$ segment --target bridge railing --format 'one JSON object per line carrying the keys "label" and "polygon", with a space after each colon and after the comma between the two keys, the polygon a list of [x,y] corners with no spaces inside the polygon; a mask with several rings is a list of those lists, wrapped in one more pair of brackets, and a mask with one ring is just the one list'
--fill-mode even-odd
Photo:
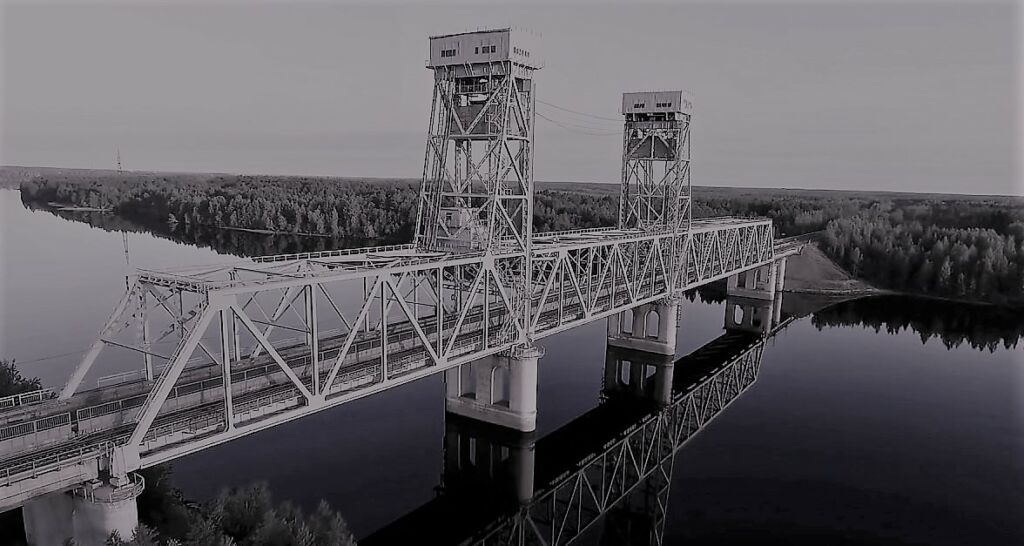
{"label": "bridge railing", "polygon": [[51,453],[45,453],[0,469],[0,486],[9,486],[25,479],[26,475],[31,478],[35,478],[45,474],[58,471],[71,466],[94,463],[96,459],[109,451],[110,443],[104,443],[77,447],[77,449],[65,449]]}
{"label": "bridge railing", "polygon": [[51,389],[45,388],[27,392],[0,397],[0,410],[19,406],[31,404],[51,399],[56,397],[56,393]]}

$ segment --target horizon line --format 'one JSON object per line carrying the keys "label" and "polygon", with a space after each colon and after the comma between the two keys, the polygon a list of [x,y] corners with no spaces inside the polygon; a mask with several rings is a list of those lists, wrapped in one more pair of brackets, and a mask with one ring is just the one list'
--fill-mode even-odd
{"label": "horizon line", "polygon": [[[397,180],[420,181],[423,176],[411,177],[385,176],[351,176],[332,174],[292,174],[210,171],[191,171],[128,169],[121,171],[111,168],[69,167],[30,165],[14,165],[2,164],[0,168],[70,170],[108,172],[121,175],[137,173],[192,175],[212,175],[277,177],[294,178],[332,178],[346,180],[366,179],[371,180]],[[930,191],[863,189],[838,189],[807,187],[794,187],[774,186],[770,187],[706,185],[693,182],[692,186],[707,188],[722,188],[744,190],[755,190],[816,191],[820,192],[905,194],[929,196],[996,197],[1024,199],[1024,190],[1019,194],[979,194],[937,191]],[[534,180],[535,184],[571,184],[613,186],[618,186],[622,182],[614,181],[546,180]]]}

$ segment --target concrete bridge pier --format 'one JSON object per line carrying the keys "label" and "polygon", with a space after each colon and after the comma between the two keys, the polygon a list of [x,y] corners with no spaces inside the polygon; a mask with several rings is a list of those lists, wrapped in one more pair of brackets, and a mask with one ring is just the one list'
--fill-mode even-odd
{"label": "concrete bridge pier", "polygon": [[144,489],[144,480],[135,473],[119,479],[97,480],[86,483],[72,491],[50,493],[31,500],[23,506],[23,520],[28,546],[63,546],[70,538],[78,545],[103,545],[115,530],[124,540],[130,540],[139,524],[136,499]]}
{"label": "concrete bridge pier", "polygon": [[454,414],[525,432],[536,430],[538,374],[537,368],[539,359],[543,356],[543,350],[536,346],[518,346],[505,353],[490,356],[445,371],[446,401],[446,410]]}
{"label": "concrete bridge pier", "polygon": [[657,354],[674,356],[676,347],[676,333],[678,322],[679,300],[674,298],[667,298],[657,302],[640,305],[632,309],[610,316],[607,323],[608,346],[644,351]]}
{"label": "concrete bridge pier", "polygon": [[671,403],[674,366],[674,356],[656,354],[613,347],[608,347],[605,360],[603,390],[606,394],[619,393],[628,393],[633,396],[650,398],[661,404]]}
{"label": "concrete bridge pier", "polygon": [[730,330],[739,330],[765,333],[781,322],[782,295],[785,285],[786,258],[780,258],[764,266],[736,274],[728,279],[725,321],[725,329]]}
{"label": "concrete bridge pier", "polygon": [[[727,278],[727,295],[732,296],[754,299],[770,300],[774,299],[776,291],[781,289],[779,278],[780,263],[785,259],[781,259],[753,269],[740,272]],[[784,276],[784,263],[781,267]]]}

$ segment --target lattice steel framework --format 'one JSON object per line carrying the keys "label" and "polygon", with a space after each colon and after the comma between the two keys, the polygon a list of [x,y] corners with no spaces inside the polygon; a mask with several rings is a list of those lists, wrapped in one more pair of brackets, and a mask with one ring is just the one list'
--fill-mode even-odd
{"label": "lattice steel framework", "polygon": [[688,230],[691,218],[690,151],[690,100],[684,91],[669,92],[627,93],[623,95],[623,112],[625,119],[623,138],[619,222],[620,228],[635,228],[680,233]]}
{"label": "lattice steel framework", "polygon": [[534,69],[512,60],[434,67],[434,93],[414,240],[421,249],[447,251],[478,251],[527,254],[532,232],[532,195],[533,187],[532,148],[534,121]]}

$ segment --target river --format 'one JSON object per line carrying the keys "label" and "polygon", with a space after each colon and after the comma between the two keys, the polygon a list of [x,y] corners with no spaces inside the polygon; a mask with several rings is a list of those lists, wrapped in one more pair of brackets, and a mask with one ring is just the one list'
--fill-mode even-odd
{"label": "river", "polygon": [[[731,544],[735,543],[1024,544],[1024,412],[1020,402],[1024,378],[1021,316],[997,309],[888,296],[824,307],[798,319],[765,343],[756,382],[687,442],[673,459],[663,534],[665,543]],[[207,501],[225,487],[266,480],[276,501],[289,500],[310,509],[322,498],[342,514],[358,537],[367,536],[435,498],[444,468],[445,416],[442,378],[434,376],[175,460],[172,479],[188,498]],[[25,375],[39,377],[46,386],[61,386],[125,290],[125,276],[135,267],[155,268],[226,261],[232,241],[196,246],[140,230],[128,232],[128,257],[122,233],[23,206],[16,190],[0,190],[0,358],[15,358]],[[547,353],[540,363],[538,437],[549,435],[600,404],[605,356],[605,326],[603,320],[543,341]],[[688,354],[722,334],[724,305],[719,297],[684,301],[677,355]],[[610,524],[603,524],[581,539],[586,542],[616,543]]]}

